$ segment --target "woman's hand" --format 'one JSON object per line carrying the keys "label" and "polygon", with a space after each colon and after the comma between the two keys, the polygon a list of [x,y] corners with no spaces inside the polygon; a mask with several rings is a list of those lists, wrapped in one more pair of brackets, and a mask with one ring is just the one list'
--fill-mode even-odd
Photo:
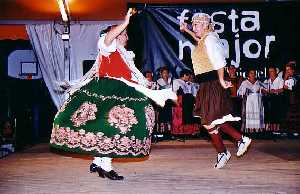
{"label": "woman's hand", "polygon": [[129,24],[130,17],[134,14],[133,13],[134,9],[133,8],[129,8],[125,17],[125,23],[128,24]]}

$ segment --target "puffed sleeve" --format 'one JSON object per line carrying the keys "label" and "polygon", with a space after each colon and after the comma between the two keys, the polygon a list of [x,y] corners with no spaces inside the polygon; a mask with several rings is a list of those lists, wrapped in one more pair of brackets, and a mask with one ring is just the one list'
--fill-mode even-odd
{"label": "puffed sleeve", "polygon": [[211,34],[208,35],[205,40],[205,45],[207,50],[207,54],[210,61],[213,66],[213,69],[216,70],[220,69],[226,66],[225,53],[224,47],[217,35],[211,33]]}
{"label": "puffed sleeve", "polygon": [[106,34],[105,34],[101,36],[98,42],[98,47],[99,51],[102,55],[106,56],[106,57],[110,55],[110,53],[115,52],[117,47],[116,40],[116,39],[113,40],[111,44],[112,45],[106,46],[104,42]]}

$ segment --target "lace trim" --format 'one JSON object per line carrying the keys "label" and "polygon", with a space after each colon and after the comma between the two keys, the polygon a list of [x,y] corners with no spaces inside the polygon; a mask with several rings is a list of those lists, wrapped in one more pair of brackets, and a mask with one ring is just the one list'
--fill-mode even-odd
{"label": "lace trim", "polygon": [[108,100],[115,99],[113,100],[118,100],[123,102],[124,101],[136,101],[143,102],[141,101],[146,101],[149,99],[146,97],[141,98],[125,97],[119,97],[114,95],[110,96],[106,96],[95,94],[97,93],[92,93],[86,90],[84,90],[80,91],[90,97],[94,97],[99,99],[103,101]]}

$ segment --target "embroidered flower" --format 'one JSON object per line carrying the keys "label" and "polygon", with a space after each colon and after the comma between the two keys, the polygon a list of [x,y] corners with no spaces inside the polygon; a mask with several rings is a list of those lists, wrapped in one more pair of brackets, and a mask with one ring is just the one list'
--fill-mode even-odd
{"label": "embroidered flower", "polygon": [[115,145],[114,140],[110,138],[106,137],[104,137],[99,146],[100,148],[101,146],[101,149],[105,150],[105,151],[113,149]]}
{"label": "embroidered flower", "polygon": [[129,150],[131,146],[131,142],[129,138],[125,136],[126,137],[121,138],[119,144],[118,143],[118,148],[122,151]]}
{"label": "embroidered flower", "polygon": [[114,106],[109,112],[109,116],[108,121],[110,124],[110,125],[120,129],[120,133],[123,134],[127,133],[129,131],[133,125],[138,123],[137,119],[134,114],[134,110],[129,108],[124,105],[117,105],[119,106]]}
{"label": "embroidered flower", "polygon": [[153,107],[151,105],[147,105],[149,106],[146,106],[144,110],[145,110],[146,124],[146,126],[150,133],[151,134],[153,130],[155,123],[155,113]]}
{"label": "embroidered flower", "polygon": [[58,141],[59,142],[63,142],[65,138],[67,138],[69,135],[69,130],[67,128],[59,127],[58,127],[56,131],[57,134],[56,137]]}
{"label": "embroidered flower", "polygon": [[88,134],[84,134],[86,135],[82,137],[81,141],[83,145],[89,147],[94,146],[97,142],[97,138],[95,134],[90,132],[86,133]]}
{"label": "embroidered flower", "polygon": [[97,112],[97,108],[96,104],[93,104],[89,102],[85,102],[75,111],[71,118],[72,123],[73,121],[74,126],[78,127],[85,124],[87,121],[96,119],[95,111],[96,112]]}
{"label": "embroidered flower", "polygon": [[78,132],[72,132],[71,134],[70,132],[69,139],[69,143],[72,145],[78,145],[80,143],[80,139],[79,134]]}

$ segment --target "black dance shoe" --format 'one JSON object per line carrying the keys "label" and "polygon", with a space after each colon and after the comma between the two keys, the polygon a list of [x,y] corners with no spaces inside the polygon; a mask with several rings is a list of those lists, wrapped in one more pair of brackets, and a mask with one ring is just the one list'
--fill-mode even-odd
{"label": "black dance shoe", "polygon": [[119,176],[114,170],[108,171],[110,172],[106,171],[100,167],[97,167],[97,171],[99,175],[99,177],[105,178],[106,177],[112,180],[123,180],[124,178],[123,176]]}
{"label": "black dance shoe", "polygon": [[90,173],[98,172],[97,171],[97,165],[93,163],[90,165]]}

